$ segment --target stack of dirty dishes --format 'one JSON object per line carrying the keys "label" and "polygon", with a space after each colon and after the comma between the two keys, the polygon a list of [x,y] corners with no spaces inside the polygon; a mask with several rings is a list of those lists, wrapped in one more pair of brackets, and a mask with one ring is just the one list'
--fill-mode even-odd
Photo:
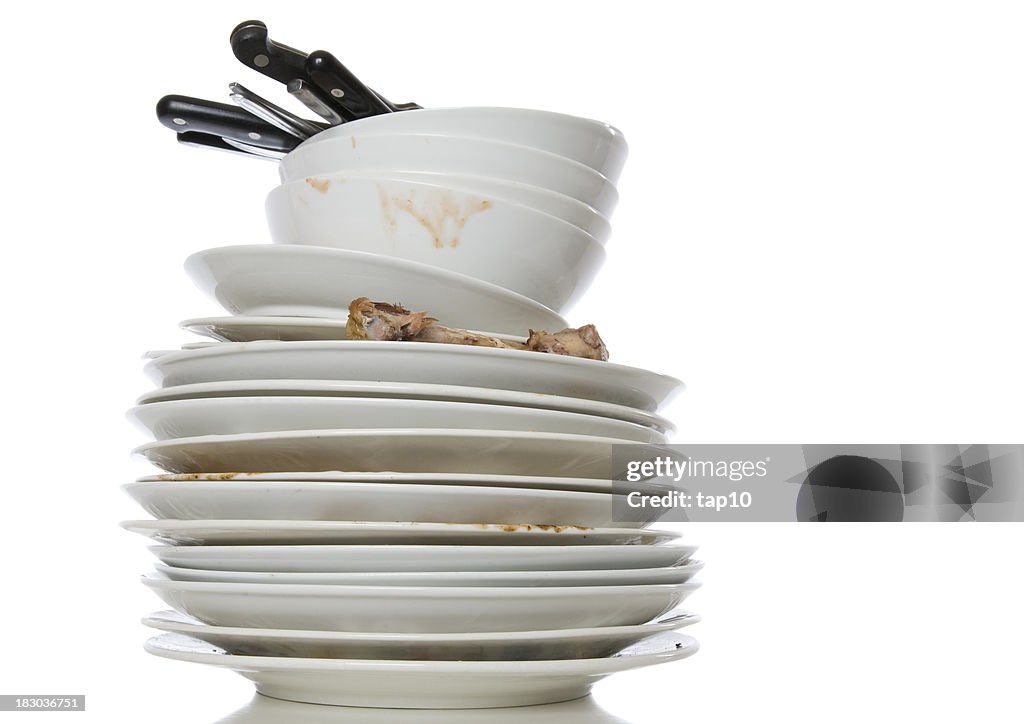
{"label": "stack of dirty dishes", "polygon": [[194,254],[185,264],[190,277],[233,315],[187,320],[182,326],[214,340],[155,355],[145,369],[157,386],[128,414],[153,439],[136,452],[165,471],[125,487],[153,518],[123,525],[156,541],[157,570],[143,581],[172,608],[144,620],[164,633],[146,644],[155,655],[235,669],[272,697],[313,703],[404,708],[472,708],[548,703],[584,696],[596,680],[617,671],[684,658],[697,650],[697,641],[676,631],[699,618],[676,607],[699,585],[691,579],[702,565],[677,535],[614,519],[613,447],[664,443],[673,428],[656,410],[682,387],[676,378],[608,362],[596,331],[571,330],[559,313],[587,287],[601,261],[625,147],[621,134],[607,125],[555,114],[501,108],[407,111],[344,124],[313,137],[281,161],[284,182],[267,200],[274,245],[223,247]]}

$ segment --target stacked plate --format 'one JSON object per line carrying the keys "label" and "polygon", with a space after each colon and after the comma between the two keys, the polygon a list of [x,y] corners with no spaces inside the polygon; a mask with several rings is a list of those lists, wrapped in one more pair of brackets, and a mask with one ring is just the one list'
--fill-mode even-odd
{"label": "stacked plate", "polygon": [[[215,248],[190,257],[188,274],[234,316],[186,320],[182,326],[213,340],[152,356],[145,370],[156,386],[128,414],[153,439],[135,451],[164,471],[124,487],[153,519],[125,522],[124,527],[153,539],[158,570],[142,579],[172,609],[146,617],[145,623],[164,632],[146,645],[156,655],[235,669],[269,696],[304,702],[378,707],[467,708],[549,703],[584,696],[596,680],[614,672],[687,657],[698,643],[677,631],[698,619],[676,607],[699,585],[692,578],[702,565],[677,534],[647,528],[654,521],[615,522],[613,446],[664,443],[674,427],[657,410],[682,387],[678,379],[602,361],[513,349],[347,339],[344,314],[351,299],[364,296],[428,311],[446,324],[513,339],[531,329],[559,330],[569,325],[538,297],[571,298],[563,294],[527,296],[441,264],[359,249],[287,244]],[[395,139],[420,133],[488,143],[527,143],[526,136],[496,140],[479,134],[529,128],[486,123],[506,112],[468,108],[469,125],[460,127],[456,111],[390,114],[379,135],[427,170],[432,153],[417,154]],[[291,154],[281,166],[285,174],[335,160],[332,147],[380,149],[352,123],[314,137],[324,152]],[[489,179],[463,180],[472,192],[525,182],[491,161]],[[621,167],[620,136],[612,133],[604,171]],[[412,122],[417,115],[437,125],[427,132]],[[430,140],[449,155],[453,140]]]}

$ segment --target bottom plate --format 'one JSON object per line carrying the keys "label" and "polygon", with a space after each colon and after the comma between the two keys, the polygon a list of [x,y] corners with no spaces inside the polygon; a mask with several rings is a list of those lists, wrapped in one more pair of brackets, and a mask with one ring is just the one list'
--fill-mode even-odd
{"label": "bottom plate", "polygon": [[252,680],[261,694],[285,700],[334,705],[391,708],[487,708],[521,706],[566,701],[587,695],[595,682],[616,672],[687,658],[700,647],[694,638],[676,633],[662,633],[606,658],[533,661],[411,661],[298,658],[229,655],[222,649],[187,636],[165,633],[146,642],[146,651],[162,657],[229,668]]}
{"label": "bottom plate", "polygon": [[521,631],[486,633],[444,633],[434,634],[400,633],[368,633],[211,626],[172,610],[155,613],[143,619],[143,624],[162,631],[187,635],[223,649],[231,654],[304,658],[380,659],[401,660],[537,660],[595,658],[609,656],[631,645],[655,635],[679,629],[700,622],[697,614],[676,610],[652,622],[636,625],[567,629],[548,631]]}

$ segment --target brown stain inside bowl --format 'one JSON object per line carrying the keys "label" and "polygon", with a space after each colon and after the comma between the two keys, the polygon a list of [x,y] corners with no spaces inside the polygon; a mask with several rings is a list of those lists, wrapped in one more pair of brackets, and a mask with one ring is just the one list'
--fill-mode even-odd
{"label": "brown stain inside bowl", "polygon": [[192,473],[164,474],[157,476],[160,481],[229,481],[240,475],[257,474],[255,473],[226,472],[222,473]]}
{"label": "brown stain inside bowl", "polygon": [[319,193],[327,193],[331,183],[330,179],[321,179],[309,177],[304,181]]}
{"label": "brown stain inside bowl", "polygon": [[378,184],[378,192],[384,224],[391,234],[396,232],[399,213],[407,213],[430,234],[434,248],[456,248],[460,241],[461,234],[470,218],[476,214],[491,208],[494,203],[490,200],[453,192],[445,189],[428,190],[418,194],[415,188],[402,193],[392,193]]}
{"label": "brown stain inside bowl", "polygon": [[[556,533],[562,533],[566,531],[588,531],[593,529],[589,527],[573,525],[537,524],[499,524],[500,530],[511,533],[522,531],[532,531],[536,530],[545,531]],[[485,527],[490,527],[491,524],[480,524]]]}

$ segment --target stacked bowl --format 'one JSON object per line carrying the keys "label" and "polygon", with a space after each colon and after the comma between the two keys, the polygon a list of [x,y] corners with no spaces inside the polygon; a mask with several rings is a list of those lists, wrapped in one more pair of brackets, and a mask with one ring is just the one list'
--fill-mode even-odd
{"label": "stacked bowl", "polygon": [[164,471],[124,487],[153,519],[128,521],[124,527],[153,539],[158,570],[143,580],[173,610],[147,616],[144,623],[164,632],[146,645],[156,655],[235,669],[272,697],[313,703],[406,708],[471,708],[547,703],[584,696],[596,680],[617,671],[684,658],[697,650],[697,641],[676,631],[699,619],[677,607],[699,584],[691,579],[702,565],[676,534],[647,528],[654,521],[616,522],[613,457],[615,445],[662,444],[674,428],[657,410],[682,387],[674,378],[605,361],[519,349],[357,338],[345,318],[350,301],[362,296],[427,311],[445,324],[520,345],[529,330],[566,328],[560,311],[581,293],[598,268],[625,149],[621,134],[604,124],[553,114],[500,108],[401,112],[342,125],[313,137],[281,162],[283,184],[272,192],[267,207],[276,245],[224,247],[197,253],[185,263],[192,279],[233,314],[188,320],[182,326],[211,340],[152,355],[145,370],[156,386],[128,414],[153,439],[135,452]]}
{"label": "stacked bowl", "polygon": [[310,138],[280,161],[281,185],[270,193],[266,205],[272,239],[277,243],[326,246],[384,254],[438,266],[491,283],[533,299],[557,312],[573,304],[592,282],[605,259],[604,245],[610,234],[609,219],[619,197],[615,184],[626,158],[627,148],[621,132],[606,124],[556,113],[502,108],[423,109],[380,115],[333,127]]}

